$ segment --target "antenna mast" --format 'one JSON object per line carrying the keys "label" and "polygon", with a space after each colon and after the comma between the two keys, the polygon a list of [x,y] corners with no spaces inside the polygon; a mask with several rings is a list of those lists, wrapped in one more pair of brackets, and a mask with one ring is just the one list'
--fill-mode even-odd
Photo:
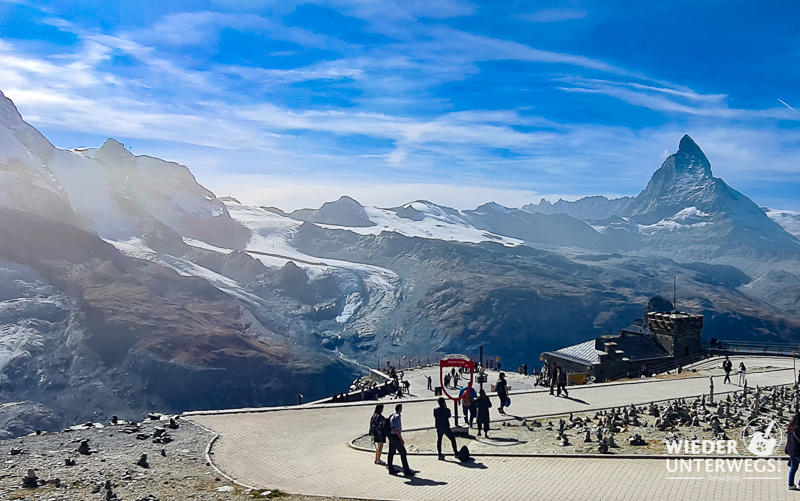
{"label": "antenna mast", "polygon": [[674,276],[673,293],[673,307],[674,311],[677,311],[677,307],[676,288],[676,276]]}

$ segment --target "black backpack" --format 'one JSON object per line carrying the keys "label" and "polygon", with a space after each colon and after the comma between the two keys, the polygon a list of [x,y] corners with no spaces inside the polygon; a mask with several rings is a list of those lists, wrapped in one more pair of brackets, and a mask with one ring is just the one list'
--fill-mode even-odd
{"label": "black backpack", "polygon": [[457,458],[462,462],[467,462],[472,460],[467,446],[465,445],[460,448],[460,449],[457,454]]}
{"label": "black backpack", "polygon": [[380,421],[379,428],[380,432],[384,437],[388,437],[389,436],[391,432],[391,428],[390,419],[383,417],[381,423]]}

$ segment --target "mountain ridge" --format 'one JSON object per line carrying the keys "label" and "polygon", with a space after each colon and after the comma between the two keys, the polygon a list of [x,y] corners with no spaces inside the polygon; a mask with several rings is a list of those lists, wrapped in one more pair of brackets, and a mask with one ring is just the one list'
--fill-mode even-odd
{"label": "mountain ridge", "polygon": [[[505,207],[492,201],[464,212],[421,199],[392,208],[366,207],[350,197],[290,213],[275,208],[247,206],[230,197],[219,198],[198,183],[187,167],[145,155],[133,155],[118,141],[109,138],[100,148],[57,149],[21,118],[10,101],[1,101],[0,110],[0,229],[5,237],[0,245],[0,401],[30,401],[45,414],[31,417],[29,426],[87,421],[86,408],[123,416],[156,408],[169,411],[228,406],[256,406],[294,403],[297,392],[311,398],[341,391],[366,366],[381,366],[387,359],[447,353],[476,353],[480,345],[507,364],[534,363],[540,352],[612,332],[638,318],[650,298],[672,288],[673,277],[680,276],[682,307],[706,315],[706,337],[792,341],[800,329],[800,265],[792,238],[742,194],[715,180],[703,152],[688,136],[639,196],[612,200],[601,197],[540,206],[543,210],[574,209],[574,215]],[[676,179],[691,179],[680,197],[671,191]],[[0,406],[0,423],[14,410]],[[631,215],[638,198],[640,214]]]}

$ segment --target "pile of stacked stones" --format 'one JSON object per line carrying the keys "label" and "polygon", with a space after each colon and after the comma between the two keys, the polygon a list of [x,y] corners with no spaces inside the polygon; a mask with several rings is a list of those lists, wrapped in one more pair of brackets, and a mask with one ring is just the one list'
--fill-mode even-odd
{"label": "pile of stacked stones", "polygon": [[[615,436],[620,433],[628,433],[627,445],[632,446],[646,446],[649,442],[642,436],[662,442],[684,438],[684,432],[693,433],[685,438],[697,440],[696,431],[703,430],[717,440],[728,440],[742,432],[765,431],[766,423],[773,419],[783,427],[800,408],[800,392],[796,386],[758,387],[754,389],[745,386],[742,390],[729,394],[715,402],[713,397],[704,395],[693,399],[679,399],[660,404],[653,403],[638,407],[633,405],[598,411],[594,415],[576,416],[570,412],[568,419],[560,419],[557,424],[550,420],[544,425],[537,420],[523,420],[521,425],[533,433],[544,426],[544,431],[555,432],[555,443],[560,446],[571,446],[567,431],[572,430],[572,436],[581,436],[584,443],[598,443],[597,452],[608,453],[610,449],[619,448]],[[746,426],[758,417],[770,418],[756,423],[755,431]]]}

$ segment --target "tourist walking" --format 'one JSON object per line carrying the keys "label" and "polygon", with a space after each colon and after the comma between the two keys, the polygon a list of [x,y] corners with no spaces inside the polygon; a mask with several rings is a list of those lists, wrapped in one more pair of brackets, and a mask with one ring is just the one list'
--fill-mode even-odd
{"label": "tourist walking", "polygon": [[427,390],[429,390],[433,391],[432,386],[432,378],[429,374],[427,377]]}
{"label": "tourist walking", "polygon": [[563,389],[565,397],[568,397],[568,392],[566,388],[567,382],[567,374],[566,370],[559,366],[557,369],[557,395],[560,396]]}
{"label": "tourist walking", "polygon": [[725,377],[723,381],[723,384],[731,382],[730,377],[730,373],[732,370],[732,363],[729,358],[730,357],[726,356],[724,361],[723,362],[722,367],[725,373]]}
{"label": "tourist walking", "polygon": [[785,448],[785,452],[789,457],[789,462],[790,466],[788,480],[788,490],[800,490],[794,482],[796,473],[800,464],[800,413],[796,413],[788,425],[787,432],[787,440]]}
{"label": "tourist walking", "polygon": [[459,393],[459,397],[463,397],[460,401],[462,406],[465,422],[469,422],[469,426],[471,429],[475,416],[475,408],[474,403],[477,396],[477,391],[473,388],[469,388],[469,394],[465,396],[467,392],[467,387],[462,387]]}
{"label": "tourist walking", "polygon": [[390,427],[390,431],[388,436],[389,446],[388,458],[387,462],[388,470],[390,475],[395,475],[398,473],[394,470],[393,461],[395,453],[399,453],[401,460],[405,476],[412,476],[416,473],[408,467],[407,452],[404,446],[404,441],[402,437],[402,424],[401,420],[402,404],[395,405],[395,412],[389,417]]}
{"label": "tourist walking", "polygon": [[738,368],[738,374],[739,376],[737,385],[740,386],[746,384],[746,368],[743,362],[740,362],[740,364]]}
{"label": "tourist walking", "polygon": [[489,410],[492,406],[490,399],[484,390],[480,390],[479,396],[476,400],[475,405],[477,412],[477,417],[476,419],[478,430],[477,436],[481,436],[482,429],[488,439],[489,424],[490,422],[490,415]]}
{"label": "tourist walking", "polygon": [[549,385],[550,389],[549,394],[554,396],[554,390],[557,383],[557,374],[556,365],[553,361],[552,367],[548,369],[548,374],[547,374],[549,381]]}
{"label": "tourist walking", "polygon": [[442,453],[442,440],[443,436],[447,436],[451,443],[454,456],[457,456],[458,451],[455,438],[450,426],[449,420],[451,416],[451,410],[446,406],[446,402],[443,397],[439,397],[438,402],[438,406],[433,410],[433,414],[435,421],[435,425],[437,433],[437,443],[438,459],[444,461],[445,457]]}
{"label": "tourist walking", "polygon": [[370,420],[369,433],[376,447],[375,464],[384,464],[381,459],[382,449],[386,439],[385,433],[387,426],[387,419],[382,415],[384,408],[384,404],[378,404],[375,408],[374,412]]}
{"label": "tourist walking", "polygon": [[505,414],[504,409],[506,404],[506,400],[508,395],[508,387],[507,382],[505,378],[505,374],[501,372],[499,375],[499,378],[495,385],[495,390],[500,401],[499,410],[498,408],[500,414]]}

